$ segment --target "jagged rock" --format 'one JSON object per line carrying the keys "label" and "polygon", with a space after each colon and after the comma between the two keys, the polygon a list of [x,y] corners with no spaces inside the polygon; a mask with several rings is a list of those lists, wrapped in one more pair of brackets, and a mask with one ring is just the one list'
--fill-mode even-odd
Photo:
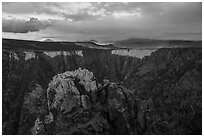
{"label": "jagged rock", "polygon": [[65,113],[72,111],[72,109],[77,108],[82,106],[86,108],[87,108],[90,103],[89,104],[90,100],[89,96],[91,91],[92,95],[96,92],[97,89],[95,80],[94,79],[93,73],[85,69],[78,68],[80,69],[73,71],[72,72],[68,71],[64,73],[56,75],[53,79],[49,84],[49,88],[47,89],[48,103],[49,109],[53,109],[54,108],[64,112]]}
{"label": "jagged rock", "polygon": [[123,113],[121,113],[117,110],[113,108],[109,108],[108,110],[109,118],[109,123],[111,128],[110,133],[113,134],[117,134],[121,135],[128,134],[129,132],[127,126],[127,122],[124,117],[125,117]]}
{"label": "jagged rock", "polygon": [[[174,48],[170,49],[160,49],[151,54],[151,56],[140,59],[110,55],[109,51],[83,51],[83,57],[59,55],[51,58],[40,51],[34,51],[36,57],[25,61],[25,54],[21,51],[11,51],[17,55],[19,60],[9,56],[8,51],[3,51],[2,60],[3,65],[2,98],[2,114],[3,134],[29,134],[30,128],[34,126],[35,121],[39,115],[41,121],[45,121],[50,112],[53,116],[53,122],[45,124],[46,134],[90,134],[99,133],[94,131],[94,125],[90,129],[93,131],[88,131],[89,128],[75,128],[76,133],[70,131],[71,127],[78,127],[79,124],[85,124],[94,119],[92,116],[100,113],[97,120],[102,121],[95,127],[99,127],[100,123],[104,122],[103,129],[107,132],[100,132],[100,134],[119,134],[113,125],[118,125],[109,121],[109,114],[118,113],[121,122],[118,123],[128,129],[128,134],[202,134],[202,103],[202,52],[201,48]],[[94,73],[98,81],[88,84],[92,80],[81,80],[73,75],[73,71],[70,71],[72,76],[61,79],[68,79],[73,82],[68,82],[70,85],[66,87],[58,86],[61,82],[56,83],[50,86],[48,84],[54,75],[67,71],[78,69],[79,65],[83,68],[87,68]],[[47,97],[45,95],[39,96],[35,99],[36,96],[31,95],[29,99],[27,93],[35,90],[29,90],[32,81],[42,84],[42,88],[48,87],[49,91]],[[90,99],[90,107],[84,109],[81,96],[88,95]],[[124,86],[132,90],[132,94],[117,83],[115,87],[110,81],[120,82],[124,80]],[[139,109],[143,100],[148,101],[147,110],[141,114],[143,110]],[[74,101],[65,96],[64,90],[67,94],[68,89],[75,95],[67,95],[78,99]],[[102,100],[100,102],[100,91],[107,89]],[[111,80],[106,84],[102,82],[105,77]],[[101,87],[92,88],[97,82],[101,83]],[[39,103],[28,103],[32,100]],[[46,95],[46,89],[41,92]],[[144,122],[138,122],[140,118]],[[112,108],[116,112],[111,112]],[[141,118],[137,117],[140,113]],[[26,104],[25,98],[28,98]],[[93,77],[92,81],[96,81]],[[63,90],[63,93],[58,92]],[[69,130],[70,132],[64,132]]]}
{"label": "jagged rock", "polygon": [[88,108],[90,105],[90,99],[88,95],[82,95],[81,98],[82,105],[84,108]]}
{"label": "jagged rock", "polygon": [[24,107],[28,109],[30,113],[38,114],[41,113],[45,113],[45,108],[43,104],[46,102],[46,98],[44,96],[44,91],[41,85],[37,84],[36,83],[36,88],[31,92],[27,94],[29,95],[26,95],[24,103]]}
{"label": "jagged rock", "polygon": [[96,91],[97,90],[95,78],[92,72],[88,71],[87,69],[83,69],[83,71],[80,67],[77,71],[76,69],[71,76],[74,77],[78,78],[80,81],[79,83],[83,85],[84,86],[86,91],[88,92],[92,91]]}
{"label": "jagged rock", "polygon": [[52,82],[49,83],[49,88],[47,89],[48,99],[48,107],[51,109],[55,108],[56,109],[61,110],[59,111],[64,111],[65,113],[71,111],[73,107],[80,107],[81,102],[80,99],[80,93],[74,84],[74,83],[71,77],[69,77],[69,74],[66,78],[66,74],[64,75],[61,74],[54,77]]}
{"label": "jagged rock", "polygon": [[140,108],[142,112],[146,112],[148,108],[148,101],[144,100],[143,100],[141,105]]}
{"label": "jagged rock", "polygon": [[151,98],[148,100],[148,110],[150,111],[154,110],[154,106],[153,101]]}
{"label": "jagged rock", "polygon": [[101,104],[105,104],[107,99],[107,91],[106,90],[108,89],[104,89],[100,91],[99,96],[100,102]]}
{"label": "jagged rock", "polygon": [[[97,127],[98,124],[107,123],[106,120],[104,122],[104,118],[99,115],[97,117],[90,117],[90,115],[96,116],[95,115],[99,112],[92,112],[90,106],[96,104],[91,104],[91,101],[96,100],[97,96],[97,91],[96,82],[94,79],[93,73],[85,69],[83,70],[79,68],[78,70],[69,72],[71,71],[56,75],[50,83],[48,89],[47,88],[48,106],[50,111],[54,112],[54,121],[56,124],[55,128],[58,130],[63,130],[66,132],[60,132],[57,134],[99,134],[100,131],[101,135],[104,127],[107,130],[108,130],[108,127],[105,127],[102,126],[100,130]],[[88,129],[85,129],[89,127],[90,126],[96,126],[89,130],[94,130],[89,133]],[[91,122],[91,121],[95,121],[97,119],[97,125],[95,122]],[[105,124],[106,126],[109,124]],[[64,130],[67,129],[66,131]]]}
{"label": "jagged rock", "polygon": [[46,116],[45,121],[44,119],[45,124],[49,124],[54,121],[54,118],[52,113],[50,111],[49,115]]}
{"label": "jagged rock", "polygon": [[[35,123],[39,122],[39,119],[44,119],[44,118],[47,114],[48,113],[47,108],[47,104],[46,93],[42,86],[38,84],[34,84],[35,86],[32,92],[30,92],[26,95],[24,99],[24,103],[22,107],[21,113],[21,117],[19,125],[19,134],[25,133],[28,134],[30,133],[30,130],[29,130],[34,124]],[[32,128],[34,129],[31,131],[34,135],[35,129],[37,133],[37,126],[36,128]]]}
{"label": "jagged rock", "polygon": [[139,123],[141,128],[143,129],[146,127],[144,127],[146,123],[144,122],[150,121],[150,117],[149,113],[150,114],[149,112],[153,112],[154,110],[153,102],[151,98],[147,100],[139,100],[138,107],[138,112],[137,116],[138,120]]}
{"label": "jagged rock", "polygon": [[144,108],[143,103],[140,104],[139,102],[138,110],[136,111],[138,111],[137,116],[138,121],[141,128],[143,129],[144,128],[145,120],[144,118],[145,112],[143,108]]}
{"label": "jagged rock", "polygon": [[40,119],[39,116],[35,121],[34,127],[32,128],[31,129],[31,135],[37,135],[42,133],[43,131],[44,133],[44,127],[43,123]]}
{"label": "jagged rock", "polygon": [[[107,101],[106,106],[108,107],[108,111],[110,119],[117,119],[112,123],[116,129],[114,130],[113,134],[128,134],[132,133],[135,128],[136,122],[135,124],[134,118],[135,120],[137,111],[134,111],[135,107],[134,105],[135,101],[134,102],[135,98],[133,92],[122,86],[115,83],[110,83],[110,84],[107,88],[107,97],[106,95]],[[120,128],[120,132],[116,132],[119,130]],[[117,125],[119,126],[116,126]]]}
{"label": "jagged rock", "polygon": [[129,121],[133,120],[136,116],[136,112],[133,111],[134,107],[134,101],[135,99],[132,91],[129,90],[122,86],[115,83],[111,83],[109,80],[105,80],[101,85],[99,89],[96,85],[93,74],[87,70],[79,69],[75,71],[71,71],[56,75],[50,83],[47,90],[48,108],[50,112],[43,120],[46,126],[49,126],[50,123],[55,123],[54,127],[57,134],[121,134],[128,134],[133,127],[136,124],[130,124]]}

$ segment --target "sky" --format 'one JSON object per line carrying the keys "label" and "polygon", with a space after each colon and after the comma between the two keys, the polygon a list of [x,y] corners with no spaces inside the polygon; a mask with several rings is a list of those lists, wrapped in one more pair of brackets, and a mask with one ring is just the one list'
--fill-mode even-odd
{"label": "sky", "polygon": [[72,41],[95,40],[102,42],[109,41],[122,40],[130,38],[165,39],[197,40],[202,40],[202,4],[198,2],[191,3],[187,2],[186,3],[174,2],[176,3],[168,2],[163,3],[153,2],[148,2],[144,3],[140,2],[105,2],[79,3],[69,2],[65,3],[59,2],[60,3],[47,2],[42,3],[38,2],[33,3],[31,2],[23,3],[15,2],[17,3],[8,2],[10,3],[3,2],[2,7],[2,34],[3,38],[8,38],[28,40],[39,40],[51,39],[55,41]]}

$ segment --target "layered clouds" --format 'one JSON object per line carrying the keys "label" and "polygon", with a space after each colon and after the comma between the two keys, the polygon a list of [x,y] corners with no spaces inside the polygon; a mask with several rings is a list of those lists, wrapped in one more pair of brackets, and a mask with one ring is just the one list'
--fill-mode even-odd
{"label": "layered clouds", "polygon": [[201,3],[128,3],[123,3],[118,3],[3,3],[2,27],[3,33],[3,37],[11,37],[15,38],[39,40],[45,38],[52,38],[55,40],[65,40],[69,41],[94,39],[96,40],[103,41],[118,40],[132,37],[164,39],[190,39],[197,40],[201,39],[202,31],[201,29],[202,25],[202,7]]}
{"label": "layered clouds", "polygon": [[22,19],[14,19],[16,18],[12,19],[12,18],[10,19],[2,19],[2,25],[3,23],[2,30],[3,32],[7,32],[20,33],[26,33],[30,32],[39,31],[42,29],[44,29],[50,26],[52,21],[41,21],[36,18],[31,18],[27,21]]}

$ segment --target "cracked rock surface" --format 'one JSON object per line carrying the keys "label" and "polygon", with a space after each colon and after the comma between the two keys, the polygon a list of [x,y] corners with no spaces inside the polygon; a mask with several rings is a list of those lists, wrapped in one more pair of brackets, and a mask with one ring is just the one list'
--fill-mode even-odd
{"label": "cracked rock surface", "polygon": [[[150,104],[149,101],[143,101],[136,97],[131,91],[119,84],[111,82],[105,79],[103,83],[97,85],[93,73],[85,69],[78,68],[80,69],[73,71],[68,71],[58,75],[54,76],[47,89],[46,102],[41,102],[44,97],[43,90],[40,85],[36,84],[36,89],[28,95],[25,99],[24,105],[24,110],[29,110],[24,116],[34,115],[35,119],[31,128],[30,126],[30,134],[97,134],[135,134],[140,132],[144,126],[144,116],[147,111],[146,107]],[[48,110],[42,113],[40,110]],[[141,110],[141,114],[137,112]],[[24,129],[24,124],[21,128]]]}

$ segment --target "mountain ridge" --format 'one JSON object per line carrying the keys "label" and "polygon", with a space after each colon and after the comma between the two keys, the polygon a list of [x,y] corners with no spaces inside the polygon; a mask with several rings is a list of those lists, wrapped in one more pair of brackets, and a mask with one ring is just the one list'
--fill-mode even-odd
{"label": "mountain ridge", "polygon": [[97,49],[102,49],[106,50],[113,49],[120,49],[110,44],[104,45],[100,45],[96,43],[88,41],[89,42],[55,42],[57,41],[51,42],[33,41],[25,40],[7,39],[2,39],[3,47],[3,48],[14,49],[22,49],[29,50],[27,49],[40,50],[56,51],[60,50],[64,51],[69,50],[80,50]]}
{"label": "mountain ridge", "polygon": [[[190,47],[202,47],[202,41],[179,40],[167,40],[147,39],[133,38],[122,40],[120,40],[103,43],[97,42],[96,40],[82,41],[69,42],[67,41],[34,41],[26,40],[8,39],[4,39],[3,37],[2,41],[4,48],[19,48],[24,49],[22,48],[29,49],[30,46],[30,49],[43,50],[80,50],[80,49],[84,50],[84,48],[101,49],[146,49],[157,48],[155,49],[162,48],[171,48]],[[18,45],[14,46],[17,42],[21,44],[21,46]],[[49,46],[45,45],[47,44],[51,45]]]}

